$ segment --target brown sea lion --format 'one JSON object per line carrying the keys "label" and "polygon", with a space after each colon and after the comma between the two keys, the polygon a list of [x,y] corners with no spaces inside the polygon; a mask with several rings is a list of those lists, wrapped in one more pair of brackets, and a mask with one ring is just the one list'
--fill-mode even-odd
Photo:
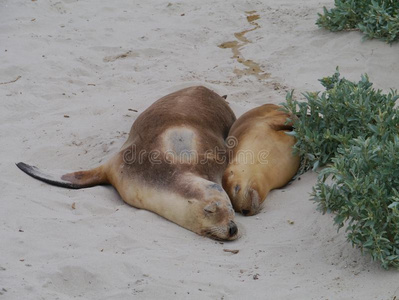
{"label": "brown sea lion", "polygon": [[223,186],[229,196],[236,211],[246,215],[255,215],[259,210],[260,206],[265,200],[269,192],[273,189],[281,187],[285,185],[291,180],[298,170],[300,162],[300,157],[293,155],[293,146],[296,142],[295,138],[284,133],[292,130],[292,126],[285,123],[290,116],[282,111],[280,106],[272,104],[267,104],[262,106],[255,108],[242,115],[232,126],[229,133],[229,141],[235,144],[231,149],[230,158],[230,162],[223,176]]}
{"label": "brown sea lion", "polygon": [[234,211],[228,196],[221,186],[222,175],[227,165],[225,139],[235,119],[234,114],[224,99],[212,91],[204,87],[199,86],[184,89],[168,95],[158,100],[142,113],[133,124],[128,139],[117,154],[104,164],[91,170],[74,172],[58,176],[45,175],[35,167],[22,163],[16,164],[20,169],[31,176],[47,183],[63,187],[78,189],[103,184],[112,184],[117,190],[124,201],[134,207],[149,210],[191,231],[217,239],[232,240],[238,237],[238,230],[234,220]]}

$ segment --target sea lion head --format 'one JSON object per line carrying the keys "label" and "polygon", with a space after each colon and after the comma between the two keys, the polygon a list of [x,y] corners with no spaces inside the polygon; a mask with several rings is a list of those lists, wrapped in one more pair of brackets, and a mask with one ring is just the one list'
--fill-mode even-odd
{"label": "sea lion head", "polygon": [[235,211],[242,213],[245,216],[250,216],[258,213],[261,205],[264,201],[268,192],[267,185],[264,180],[255,174],[250,175],[245,169],[241,170],[241,166],[230,165],[226,171],[223,178],[223,185],[230,199]]}
{"label": "sea lion head", "polygon": [[203,211],[203,218],[200,234],[217,240],[235,240],[238,236],[238,228],[232,217],[225,216],[235,214],[233,208],[229,208],[227,213],[223,212],[227,210],[225,208],[221,208],[221,204],[218,202],[213,202],[206,206]]}
{"label": "sea lion head", "polygon": [[202,190],[201,197],[195,199],[189,200],[190,204],[190,211],[193,213],[187,221],[194,225],[193,231],[197,232],[198,234],[219,240],[235,240],[238,236],[238,227],[234,221],[235,213],[228,196],[219,183],[208,182]]}

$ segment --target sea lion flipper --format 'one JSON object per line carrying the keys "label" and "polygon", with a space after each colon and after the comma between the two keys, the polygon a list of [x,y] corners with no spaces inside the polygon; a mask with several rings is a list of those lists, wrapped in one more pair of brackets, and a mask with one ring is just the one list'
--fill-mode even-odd
{"label": "sea lion flipper", "polygon": [[80,171],[69,173],[62,175],[49,174],[44,173],[34,166],[32,166],[22,162],[20,162],[15,165],[22,171],[34,178],[47,183],[53,185],[61,187],[73,189],[77,189],[95,186],[95,185],[106,184],[108,183],[107,177],[103,169],[103,165],[94,169],[86,171]]}

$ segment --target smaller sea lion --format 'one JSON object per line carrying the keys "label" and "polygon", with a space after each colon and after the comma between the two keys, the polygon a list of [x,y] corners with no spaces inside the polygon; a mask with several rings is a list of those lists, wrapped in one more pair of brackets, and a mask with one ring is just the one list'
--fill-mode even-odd
{"label": "smaller sea lion", "polygon": [[256,214],[259,210],[260,206],[265,200],[268,194],[272,189],[279,188],[287,184],[293,177],[299,168],[300,160],[299,156],[293,156],[293,146],[296,142],[295,138],[286,134],[287,131],[292,131],[292,125],[286,124],[287,120],[291,116],[281,110],[281,107],[273,104],[266,104],[249,111],[238,118],[231,128],[229,134],[229,141],[235,143],[230,152],[230,162],[224,173],[223,180],[223,186],[230,198],[235,210],[247,216]]}

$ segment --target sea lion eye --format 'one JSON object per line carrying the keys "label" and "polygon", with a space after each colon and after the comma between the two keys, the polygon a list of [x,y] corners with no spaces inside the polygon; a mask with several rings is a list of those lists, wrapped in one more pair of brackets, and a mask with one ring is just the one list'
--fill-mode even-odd
{"label": "sea lion eye", "polygon": [[207,205],[207,206],[204,207],[204,211],[207,213],[212,213],[216,212],[217,206],[218,208],[218,203],[214,202],[211,202],[213,203]]}
{"label": "sea lion eye", "polygon": [[204,211],[207,213],[213,213],[216,211],[212,210],[208,209],[209,208],[204,208]]}

